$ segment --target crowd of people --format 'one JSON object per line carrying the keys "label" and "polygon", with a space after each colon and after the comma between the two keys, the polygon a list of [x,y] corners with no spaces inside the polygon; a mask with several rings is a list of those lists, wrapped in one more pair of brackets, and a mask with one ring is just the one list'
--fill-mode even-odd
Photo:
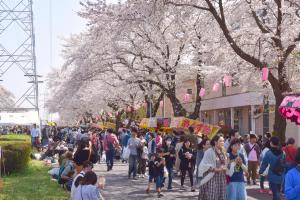
{"label": "crowd of people", "polygon": [[[70,192],[71,198],[73,200],[91,199],[92,200],[100,200],[104,199],[100,191],[104,188],[105,178],[103,177],[98,177],[94,171],[93,173],[93,166],[101,161],[101,157],[104,147],[103,139],[104,132],[95,128],[88,129],[84,128],[62,128],[58,133],[49,135],[47,145],[37,149],[41,150],[41,155],[40,159],[56,163],[55,158],[58,160],[58,166],[49,171],[53,179],[57,180],[58,184]],[[40,137],[35,125],[31,130],[33,145],[36,146],[33,138],[38,138]]]}
{"label": "crowd of people", "polygon": [[[99,178],[92,170],[93,165],[102,161],[106,166],[107,171],[113,170],[115,160],[119,159],[124,163],[128,163],[128,179],[141,180],[147,177],[148,185],[145,192],[150,194],[153,184],[158,197],[164,196],[163,190],[173,190],[174,178],[179,176],[180,182],[179,190],[186,191],[188,184],[190,192],[198,192],[198,200],[240,200],[247,199],[246,185],[260,185],[259,193],[267,193],[273,196],[273,200],[280,200],[284,194],[286,200],[300,199],[300,150],[296,147],[294,138],[289,138],[285,144],[281,144],[279,138],[266,133],[263,137],[252,134],[241,137],[237,130],[231,130],[226,138],[221,134],[215,135],[212,139],[196,134],[191,126],[186,134],[182,131],[174,131],[168,134],[160,131],[153,132],[135,127],[129,128],[120,128],[117,133],[112,129],[102,130],[95,128],[65,128],[54,134],[50,134],[47,143],[47,148],[43,149],[44,159],[57,153],[59,157],[59,168],[52,176],[57,179],[58,183],[70,190],[72,199],[80,199],[85,196],[91,199],[103,199],[100,192],[104,185],[104,177]],[[31,131],[33,141],[36,134],[34,126]],[[189,183],[185,184],[187,176],[189,176]],[[265,187],[266,180],[270,184]]]}
{"label": "crowd of people", "polygon": [[[189,177],[190,192],[199,191],[198,200],[240,200],[247,199],[246,185],[257,185],[257,179],[260,183],[260,193],[267,193],[272,195],[273,200],[280,200],[283,195],[287,199],[300,199],[299,186],[299,167],[300,149],[297,149],[294,138],[289,138],[285,144],[281,144],[279,138],[268,133],[262,137],[255,134],[251,134],[241,137],[237,130],[231,130],[226,140],[222,134],[218,134],[210,140],[205,136],[200,136],[196,135],[191,127],[188,134],[174,131],[173,134],[153,133],[133,128],[129,131],[124,129],[119,138],[122,145],[123,159],[129,161],[128,178],[137,179],[137,175],[143,177],[148,176],[149,182],[146,192],[150,193],[151,185],[155,181],[156,190],[158,197],[163,196],[162,189],[166,184],[166,190],[173,190],[172,181],[175,174],[180,176],[180,190],[186,190],[184,184],[187,174]],[[267,179],[270,184],[267,190],[264,183]],[[145,174],[145,163],[147,163],[149,173]],[[295,178],[290,178],[292,173]]]}
{"label": "crowd of people", "polygon": [[27,125],[1,125],[0,128],[0,135],[4,135],[12,133],[15,134],[28,134],[29,136],[30,132],[30,127],[29,125],[25,126]]}

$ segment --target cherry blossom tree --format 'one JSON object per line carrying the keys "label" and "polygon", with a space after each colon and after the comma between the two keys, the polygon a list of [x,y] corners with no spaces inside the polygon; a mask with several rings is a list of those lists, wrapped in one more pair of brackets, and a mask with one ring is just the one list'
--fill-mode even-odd
{"label": "cherry blossom tree", "polygon": [[[191,59],[191,55],[196,52],[195,58],[201,55],[197,46],[193,45],[195,40],[201,40],[201,37],[196,37],[197,33],[194,26],[197,19],[197,13],[189,14],[188,9],[169,9],[162,3],[158,5],[153,1],[142,2],[136,1],[128,1],[123,4],[113,5],[108,5],[103,1],[86,1],[81,16],[89,19],[90,29],[90,35],[99,38],[105,38],[105,43],[101,43],[102,49],[106,49],[105,53],[96,53],[97,60],[107,61],[105,68],[116,73],[119,78],[124,79],[130,84],[137,84],[146,93],[145,97],[153,95],[152,89],[161,91],[159,97],[167,96],[171,101],[175,116],[186,116],[187,112],[182,103],[176,94],[176,87],[188,78],[196,79],[197,87],[196,93],[195,106],[190,116],[192,118],[198,118],[202,98],[198,95],[201,88],[201,74],[199,68],[202,63],[200,59],[195,62]],[[93,44],[98,44],[95,38]],[[124,71],[128,76],[124,78]],[[94,50],[99,48],[92,47]],[[147,98],[144,99],[148,102]]]}
{"label": "cherry blossom tree", "polygon": [[201,1],[187,0],[169,0],[164,2],[176,6],[184,6],[205,12],[214,18],[223,36],[227,42],[227,46],[223,47],[221,52],[229,47],[234,52],[233,56],[235,59],[231,59],[230,55],[230,51],[227,52],[228,59],[224,61],[239,59],[246,62],[246,68],[252,71],[259,71],[264,67],[269,67],[269,73],[268,80],[272,88],[276,103],[274,130],[281,138],[284,142],[284,138],[286,127],[286,120],[282,118],[277,109],[284,97],[284,93],[294,90],[292,80],[298,79],[296,74],[289,74],[299,67],[299,51],[300,34],[299,17],[300,6],[298,2],[290,0],[237,0],[233,1],[225,0],[205,0]]}
{"label": "cherry blossom tree", "polygon": [[10,108],[14,106],[14,95],[9,91],[2,86],[0,86],[0,109],[3,108]]}

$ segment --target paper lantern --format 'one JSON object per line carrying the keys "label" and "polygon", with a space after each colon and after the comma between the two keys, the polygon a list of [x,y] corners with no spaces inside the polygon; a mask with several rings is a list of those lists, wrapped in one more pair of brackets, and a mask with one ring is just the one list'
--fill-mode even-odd
{"label": "paper lantern", "polygon": [[262,79],[263,81],[267,81],[268,80],[269,70],[267,67],[264,67],[262,70]]}
{"label": "paper lantern", "polygon": [[232,85],[232,77],[229,75],[225,75],[223,79],[224,82],[226,87],[231,87]]}
{"label": "paper lantern", "polygon": [[160,107],[162,108],[164,105],[164,101],[162,99],[160,102]]}
{"label": "paper lantern", "polygon": [[191,94],[185,94],[184,97],[183,101],[186,103],[190,102],[190,98],[191,100],[190,95]]}
{"label": "paper lantern", "polygon": [[215,83],[213,86],[213,89],[211,89],[215,92],[218,92],[220,87],[220,84],[219,83]]}
{"label": "paper lantern", "polygon": [[200,98],[201,97],[205,96],[205,88],[201,88],[199,94]]}

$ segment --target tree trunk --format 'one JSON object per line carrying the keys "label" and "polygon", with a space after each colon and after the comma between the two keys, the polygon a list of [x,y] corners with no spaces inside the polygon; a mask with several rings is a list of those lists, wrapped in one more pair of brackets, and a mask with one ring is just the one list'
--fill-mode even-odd
{"label": "tree trunk", "polygon": [[[275,115],[275,120],[273,128],[274,128],[274,135],[278,136],[283,144],[286,140],[285,135],[287,123],[285,118],[283,118],[279,112],[278,108],[282,101],[282,100],[276,100]],[[281,98],[283,99],[283,97]]]}
{"label": "tree trunk", "polygon": [[183,107],[179,100],[176,96],[175,89],[171,89],[173,90],[167,92],[166,94],[169,99],[170,99],[172,106],[175,118],[176,117],[182,116],[185,117],[187,113],[185,109]]}
{"label": "tree trunk", "polygon": [[197,74],[196,81],[196,98],[195,105],[193,113],[189,116],[189,118],[194,119],[194,120],[198,118],[199,116],[201,105],[201,97],[199,96],[201,87],[201,75],[199,74]]}
{"label": "tree trunk", "polygon": [[134,120],[135,116],[135,112],[133,106],[131,106],[131,112],[127,112],[127,116],[126,116],[128,120],[129,118],[128,123],[126,127],[127,129],[130,128],[131,124]]}
{"label": "tree trunk", "polygon": [[153,109],[149,107],[151,106],[149,99],[148,101],[148,96],[145,96],[145,101],[147,105],[146,108],[146,117],[149,118],[150,118],[151,114],[150,116],[150,110],[151,110]]}
{"label": "tree trunk", "polygon": [[290,86],[286,82],[280,81],[275,78],[272,73],[269,73],[269,81],[271,84],[275,98],[275,120],[273,128],[274,130],[274,135],[278,136],[283,144],[285,141],[285,134],[287,123],[285,118],[281,116],[281,115],[279,112],[279,107],[284,97],[283,93],[288,92],[292,91],[291,90]]}
{"label": "tree trunk", "polygon": [[[145,101],[147,104],[147,108],[146,117],[149,118],[151,117],[149,116],[154,117],[155,117],[160,106],[160,102],[163,98],[164,97],[164,93],[162,91],[157,100],[157,101],[154,102],[153,98],[152,101],[154,103],[150,103],[150,101],[148,99],[148,95],[145,96]],[[151,111],[151,116],[150,113],[150,109]],[[151,105],[151,109],[150,107]]]}
{"label": "tree trunk", "polygon": [[118,131],[121,126],[121,122],[122,124],[121,119],[121,118],[124,112],[124,110],[121,111],[116,114],[116,123],[115,121],[116,125],[116,132],[118,132]]}
{"label": "tree trunk", "polygon": [[159,108],[160,108],[160,102],[163,98],[164,97],[164,93],[162,92],[153,106],[151,110],[152,110],[152,116],[155,117]]}

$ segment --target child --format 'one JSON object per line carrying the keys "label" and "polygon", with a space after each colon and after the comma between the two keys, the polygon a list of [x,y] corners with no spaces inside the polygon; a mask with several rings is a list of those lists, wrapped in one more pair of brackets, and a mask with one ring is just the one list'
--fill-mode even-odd
{"label": "child", "polygon": [[150,154],[150,159],[148,163],[149,173],[149,178],[148,187],[146,191],[148,194],[150,191],[151,183],[153,182],[155,175],[155,161],[156,155],[154,154]]}
{"label": "child", "polygon": [[228,152],[229,154],[228,156],[230,160],[229,169],[229,183],[227,186],[227,200],[237,200],[235,199],[241,200],[245,200],[247,199],[246,186],[245,187],[244,173],[247,174],[249,173],[245,164],[245,160],[243,154],[238,153],[240,148],[240,140],[235,138],[236,139],[232,139],[228,148]]}
{"label": "child", "polygon": [[146,165],[148,158],[148,149],[146,144],[144,141],[143,146],[143,151],[141,157],[141,177],[143,178],[145,177],[146,169]]}
{"label": "child", "polygon": [[148,187],[146,191],[148,194],[150,191],[150,187],[153,180],[154,179],[156,183],[156,189],[158,194],[158,198],[162,197],[161,190],[164,173],[164,167],[165,163],[164,159],[161,154],[162,154],[162,151],[159,149],[157,150],[158,154],[153,154],[150,156],[150,160],[148,164],[149,168],[149,180]]}

